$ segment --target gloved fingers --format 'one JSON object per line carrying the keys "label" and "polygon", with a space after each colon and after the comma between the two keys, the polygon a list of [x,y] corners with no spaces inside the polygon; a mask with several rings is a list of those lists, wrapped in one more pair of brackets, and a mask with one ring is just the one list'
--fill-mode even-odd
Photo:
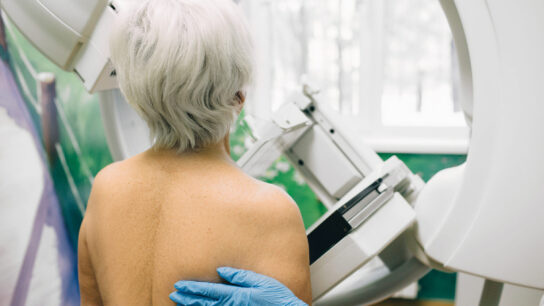
{"label": "gloved fingers", "polygon": [[193,306],[209,306],[218,305],[218,301],[214,299],[203,296],[196,295],[187,293],[172,292],[169,296],[172,301],[179,305]]}
{"label": "gloved fingers", "polygon": [[232,284],[244,287],[257,287],[261,286],[265,283],[270,281],[269,277],[256,273],[252,271],[245,270],[228,267],[218,267],[217,271],[220,277]]}
{"label": "gloved fingers", "polygon": [[236,290],[240,288],[229,285],[222,284],[216,283],[212,283],[192,281],[179,281],[174,284],[174,286],[178,291],[178,292],[183,294],[188,293],[186,294],[198,295],[206,297],[213,299],[220,299],[225,296],[229,296],[235,293]]}

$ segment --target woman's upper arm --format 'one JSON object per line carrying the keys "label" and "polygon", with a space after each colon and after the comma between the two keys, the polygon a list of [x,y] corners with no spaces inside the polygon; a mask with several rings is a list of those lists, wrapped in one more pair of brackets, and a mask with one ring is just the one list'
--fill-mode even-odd
{"label": "woman's upper arm", "polygon": [[87,241],[85,219],[84,220],[80,229],[78,244],[78,272],[80,291],[82,305],[103,305],[103,303],[99,292],[98,285],[92,264],[89,254]]}
{"label": "woman's upper arm", "polygon": [[309,252],[307,239],[303,222],[298,208],[296,204],[286,193],[281,190],[276,190],[266,198],[266,204],[263,208],[264,211],[261,230],[262,236],[260,243],[261,248],[260,253],[263,254],[258,266],[258,272],[273,277],[288,287],[295,295],[306,303],[311,304],[311,289],[309,265]]}
{"label": "woman's upper arm", "polygon": [[89,247],[89,234],[94,230],[94,220],[100,211],[100,206],[103,204],[108,185],[111,185],[112,177],[112,164],[102,170],[96,175],[88,202],[84,218],[81,224],[78,241],[78,272],[81,300],[81,305],[103,305],[95,272],[91,258]]}

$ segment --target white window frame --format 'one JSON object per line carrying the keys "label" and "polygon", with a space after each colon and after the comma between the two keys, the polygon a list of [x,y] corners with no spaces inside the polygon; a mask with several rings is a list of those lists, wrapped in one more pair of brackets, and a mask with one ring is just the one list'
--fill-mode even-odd
{"label": "white window frame", "polygon": [[[380,42],[367,45],[361,45],[360,86],[360,107],[357,124],[350,120],[351,129],[358,132],[364,142],[378,152],[399,153],[459,154],[467,154],[469,139],[469,128],[465,126],[445,126],[441,127],[425,126],[387,126],[383,124],[381,106],[383,80],[381,76],[383,72],[383,46],[382,42],[383,34],[383,0],[369,0],[374,32],[365,32],[361,31],[361,35],[371,35],[375,36],[369,41]],[[364,54],[374,54],[371,61]],[[361,38],[362,42],[367,41]]]}

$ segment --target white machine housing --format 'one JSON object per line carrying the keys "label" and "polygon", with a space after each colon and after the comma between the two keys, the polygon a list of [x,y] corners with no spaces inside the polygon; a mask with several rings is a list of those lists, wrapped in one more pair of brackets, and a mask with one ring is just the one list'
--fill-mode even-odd
{"label": "white machine housing", "polygon": [[544,139],[539,135],[544,129],[544,73],[544,2],[537,0],[510,1],[506,0],[465,0],[451,1],[443,0],[442,4],[448,17],[459,53],[465,95],[473,100],[470,147],[465,167],[439,172],[428,184],[416,202],[418,239],[426,254],[447,270],[462,271],[496,281],[544,289],[544,266],[541,261],[544,256],[544,165]]}
{"label": "white machine housing", "polygon": [[2,0],[0,4],[2,9],[23,34],[47,57],[64,70],[73,71],[81,80],[89,92],[111,89],[117,87],[114,70],[109,59],[108,37],[115,17],[115,8],[113,4],[108,5],[108,0],[72,0],[68,1],[48,0]]}
{"label": "white machine housing", "polygon": [[[467,163],[460,167],[444,170],[431,179],[415,200],[393,188],[390,197],[311,266],[315,299],[321,296],[371,258],[379,256],[392,273],[354,283],[334,297],[322,297],[328,303],[344,304],[369,302],[392,293],[403,280],[421,277],[425,265],[449,271],[461,271],[499,282],[544,289],[544,225],[544,161],[544,140],[539,135],[544,129],[544,0],[441,0],[455,40],[461,71],[461,95],[463,108],[472,128]],[[337,122],[321,112],[310,115],[305,112],[312,102],[302,99],[296,99],[281,109],[261,140],[275,143],[267,150],[256,150],[239,162],[249,171],[256,171],[282,153],[293,160],[304,156],[304,167],[298,167],[314,191],[331,211],[309,230],[309,234],[352,197],[375,182],[367,177],[385,178],[383,163],[370,149],[360,144],[361,140],[347,132],[341,137],[326,132],[336,128]],[[2,0],[0,5],[13,22],[41,51],[62,68],[76,72],[90,92],[115,87],[115,73],[109,62],[107,39],[109,29],[115,17],[115,7],[102,0]],[[150,145],[145,124],[128,107],[118,91],[108,91],[101,94],[104,122],[112,155],[118,160],[140,152]],[[363,242],[372,240],[365,228],[385,233],[370,247]],[[376,222],[389,207],[388,222]],[[327,168],[327,161],[332,160],[343,166]],[[351,261],[337,260],[353,254]]]}

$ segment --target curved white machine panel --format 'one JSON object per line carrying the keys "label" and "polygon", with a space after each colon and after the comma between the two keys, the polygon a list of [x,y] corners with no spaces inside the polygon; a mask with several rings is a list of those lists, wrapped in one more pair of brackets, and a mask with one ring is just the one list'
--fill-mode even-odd
{"label": "curved white machine panel", "polygon": [[[419,228],[431,231],[419,234],[420,242],[428,255],[448,269],[463,271],[497,281],[544,289],[544,242],[544,167],[544,139],[539,135],[544,129],[544,1],[536,0],[477,0],[454,0],[463,27],[452,30],[465,32],[472,71],[473,91],[473,118],[471,143],[465,170],[457,194],[453,196],[454,204],[447,208],[449,201],[435,197],[435,205],[441,205],[444,209],[436,211],[446,215],[418,214]],[[415,207],[417,211],[430,204],[421,202]]]}
{"label": "curved white machine panel", "polygon": [[74,0],[70,1],[36,0],[2,0],[1,7],[30,41],[45,55],[61,68],[69,70],[72,66],[75,58],[83,45],[88,39],[102,12],[106,6],[108,0]]}

